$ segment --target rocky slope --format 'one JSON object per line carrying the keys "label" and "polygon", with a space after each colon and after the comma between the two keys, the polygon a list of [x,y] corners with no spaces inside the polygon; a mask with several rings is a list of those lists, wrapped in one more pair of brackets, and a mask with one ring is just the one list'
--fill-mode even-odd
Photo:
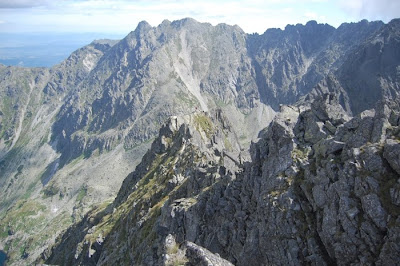
{"label": "rocky slope", "polygon": [[[388,23],[362,21],[358,23],[344,24],[337,28],[313,22],[303,25],[287,26],[285,30],[271,29],[260,35],[247,35],[239,27],[222,24],[215,26],[188,19],[173,22],[165,21],[155,28],[142,21],[136,29],[120,41],[97,41],[76,51],[63,63],[50,69],[31,69],[0,66],[0,192],[3,197],[0,204],[0,249],[8,252],[11,262],[30,263],[39,256],[61,231],[73,223],[79,222],[94,205],[113,200],[126,176],[133,170],[157,135],[160,126],[170,115],[189,116],[202,110],[212,113],[218,108],[223,112],[226,122],[237,137],[236,142],[246,149],[252,140],[256,139],[259,131],[269,123],[280,109],[280,103],[292,104],[314,88],[311,94],[302,100],[306,102],[329,91],[337,93],[348,114],[354,114],[372,107],[380,99],[397,97],[399,86],[398,64],[399,31],[398,19]],[[368,84],[361,82],[366,76]],[[360,94],[363,88],[369,93]]]}
{"label": "rocky slope", "polygon": [[61,264],[106,265],[113,264],[160,265],[175,265],[185,263],[189,265],[231,265],[228,261],[236,265],[268,265],[272,264],[297,265],[301,264],[330,265],[368,264],[397,265],[400,251],[396,241],[400,236],[400,165],[400,106],[398,102],[379,102],[377,106],[354,117],[349,117],[334,94],[326,94],[307,105],[284,106],[269,126],[261,133],[259,141],[250,147],[251,161],[244,160],[234,137],[221,112],[211,117],[199,114],[184,118],[171,118],[137,168],[124,182],[113,204],[90,212],[82,222],[71,228],[60,238],[57,246],[43,254],[46,264]]}
{"label": "rocky slope", "polygon": [[167,21],[153,28],[145,22],[140,23],[137,29],[117,44],[103,57],[83,83],[72,94],[62,108],[53,129],[54,137],[58,141],[57,150],[62,153],[61,160],[62,164],[78,157],[83,153],[90,154],[96,150],[111,150],[121,142],[127,150],[155,136],[161,123],[170,115],[189,113],[197,109],[206,111],[210,108],[218,107],[228,111],[236,131],[246,141],[255,136],[261,128],[260,125],[270,122],[280,103],[293,103],[301,96],[307,93],[330,72],[335,71],[355,48],[376,32],[383,24],[379,22],[361,22],[357,24],[344,25],[336,30],[331,26],[311,22],[306,25],[289,26],[284,30],[268,30],[262,35],[247,35],[239,28],[221,24],[215,27],[189,19],[171,22]]}
{"label": "rocky slope", "polygon": [[[7,132],[2,135],[0,151],[0,193],[2,197],[0,204],[0,249],[7,252],[11,261],[38,256],[43,248],[54,238],[56,234],[76,219],[80,219],[81,201],[86,194],[92,193],[93,189],[86,191],[84,176],[84,167],[82,162],[76,162],[68,167],[58,169],[58,160],[59,155],[54,148],[54,143],[51,142],[52,128],[57,114],[70,87],[79,83],[79,77],[87,76],[88,70],[82,64],[86,57],[98,60],[103,53],[95,47],[101,48],[95,42],[72,54],[65,62],[51,69],[37,68],[33,69],[1,66],[1,93],[6,96],[0,99],[2,133]],[[52,177],[57,175],[64,179],[64,186],[46,185]],[[79,175],[83,183],[70,183],[66,176],[74,177]],[[102,195],[94,194],[95,201],[103,200],[109,196],[107,191]],[[93,173],[94,167],[88,171]]]}
{"label": "rocky slope", "polygon": [[279,104],[295,103],[301,96],[306,94],[329,73],[333,73],[342,67],[342,65],[349,55],[353,54],[360,44],[382,27],[382,22],[372,22],[362,21],[358,23],[345,23],[336,29],[328,25],[318,24],[313,20],[304,25],[299,24],[294,26],[288,25],[284,31],[277,29],[269,29],[262,36],[255,35],[249,37],[249,49],[253,58],[257,84],[262,100],[272,106],[277,111]]}
{"label": "rocky slope", "polygon": [[[159,134],[135,171],[126,178],[114,202],[107,206],[100,206],[92,211],[79,223],[69,229],[58,241],[58,246],[46,252],[42,256],[48,264],[96,264],[100,260],[102,264],[160,264],[186,261],[185,253],[179,250],[179,243],[183,242],[183,238],[176,240],[172,235],[168,236],[170,226],[167,221],[160,221],[159,217],[165,209],[163,206],[173,204],[176,199],[181,199],[180,205],[185,209],[197,203],[198,195],[205,193],[218,183],[227,183],[233,176],[231,170],[240,168],[242,158],[240,146],[238,140],[226,118],[220,110],[210,116],[203,112],[194,113],[183,117],[171,117],[161,129]],[[171,253],[171,259],[166,256],[154,259],[156,255],[164,252]],[[195,254],[196,244],[191,248]],[[181,209],[177,204],[177,213]],[[163,245],[167,241],[167,248]]]}
{"label": "rocky slope", "polygon": [[340,95],[341,103],[345,108],[347,112],[357,114],[363,111],[374,107],[377,100],[392,99],[398,99],[399,95],[400,67],[399,68],[400,54],[399,50],[400,44],[400,19],[392,20],[388,25],[381,28],[358,47],[348,57],[337,71],[333,72],[327,77],[312,91],[311,95],[316,95],[330,91],[334,92]]}

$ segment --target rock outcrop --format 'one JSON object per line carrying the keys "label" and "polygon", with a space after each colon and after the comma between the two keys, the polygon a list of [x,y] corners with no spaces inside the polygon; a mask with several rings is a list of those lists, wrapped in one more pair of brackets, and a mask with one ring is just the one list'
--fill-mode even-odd
{"label": "rock outcrop", "polygon": [[[170,117],[168,121],[160,130],[160,134],[154,141],[135,171],[126,178],[114,202],[109,207],[103,206],[91,212],[78,224],[70,229],[58,240],[59,244],[51,251],[47,251],[42,255],[46,262],[52,264],[75,263],[91,264],[128,263],[154,265],[173,260],[195,261],[204,263],[208,260],[217,260],[217,256],[210,256],[202,253],[202,248],[190,243],[186,244],[184,250],[191,254],[187,256],[182,250],[184,238],[181,234],[178,239],[175,234],[167,239],[170,228],[167,221],[162,221],[159,217],[169,204],[176,206],[168,213],[180,217],[187,208],[196,203],[196,195],[204,193],[218,182],[226,182],[233,174],[229,169],[236,170],[240,169],[242,161],[246,156],[241,149],[237,137],[231,130],[232,126],[228,123],[223,113],[219,110],[210,115],[204,112],[198,112],[182,117]],[[154,245],[154,249],[148,248]],[[170,219],[169,215],[165,219]]]}
{"label": "rock outcrop", "polygon": [[[231,134],[222,114],[218,113],[211,117],[199,113],[185,118],[173,117],[160,131],[160,135],[135,171],[125,181],[115,201],[102,216],[95,219],[85,218],[92,223],[85,228],[78,245],[71,240],[72,231],[64,236],[46,259],[46,263],[55,264],[63,262],[104,265],[115,263],[131,263],[143,265],[173,265],[177,263],[188,265],[268,265],[273,264],[296,265],[304,264],[327,265],[371,264],[386,265],[397,265],[400,252],[398,245],[400,218],[400,184],[398,144],[400,139],[398,117],[400,106],[397,102],[379,102],[375,109],[366,111],[354,117],[348,117],[335,94],[325,94],[307,105],[282,106],[280,112],[266,129],[261,132],[259,141],[251,145],[248,161]],[[77,245],[82,252],[75,254]]]}

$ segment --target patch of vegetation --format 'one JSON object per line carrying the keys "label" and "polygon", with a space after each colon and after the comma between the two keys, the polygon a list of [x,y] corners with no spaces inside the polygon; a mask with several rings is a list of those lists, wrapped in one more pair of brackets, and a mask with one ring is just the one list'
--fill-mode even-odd
{"label": "patch of vegetation", "polygon": [[25,165],[19,165],[17,169],[17,173],[14,175],[14,179],[16,179],[22,174],[22,170],[24,166]]}
{"label": "patch of vegetation", "polygon": [[141,146],[145,146],[147,144],[151,144],[155,139],[155,137],[152,137],[142,142],[137,142],[133,143],[133,144],[126,141],[124,143],[123,147],[125,151],[129,151],[139,147]]}
{"label": "patch of vegetation", "polygon": [[9,235],[8,231],[12,229],[8,229],[8,227],[4,227],[6,228],[0,228],[0,238],[4,239],[5,238]]}
{"label": "patch of vegetation", "polygon": [[[162,155],[156,155],[146,174],[142,177],[137,186],[141,188],[133,191],[124,203],[122,204],[111,214],[104,216],[96,227],[96,231],[86,237],[86,240],[93,243],[99,233],[106,237],[112,229],[117,226],[120,220],[126,213],[128,211],[133,208],[135,209],[135,220],[139,221],[141,213],[146,210],[146,206],[148,206],[148,214],[141,230],[141,234],[140,239],[144,240],[148,238],[152,232],[152,228],[161,211],[161,206],[168,198],[163,196],[169,192],[165,190],[166,183],[170,177],[171,171],[166,171],[167,174],[160,174],[160,170],[162,166],[174,167],[171,163],[174,157]],[[155,232],[152,237],[156,237]]]}
{"label": "patch of vegetation", "polygon": [[301,147],[297,147],[292,150],[291,155],[292,159],[306,159],[308,156],[308,151],[300,148]]}
{"label": "patch of vegetation", "polygon": [[40,144],[40,147],[47,143],[49,138],[50,133],[51,134],[50,130],[47,130],[43,137],[41,138],[40,142],[39,146]]}
{"label": "patch of vegetation", "polygon": [[274,190],[274,191],[269,192],[269,195],[272,197],[276,197],[282,194],[282,191],[278,190]]}
{"label": "patch of vegetation", "polygon": [[9,230],[26,232],[27,233],[31,232],[44,220],[44,216],[42,214],[47,208],[43,205],[42,205],[35,201],[20,200],[16,204],[11,210],[9,210],[0,222],[0,235],[2,236],[8,233]]}
{"label": "patch of vegetation", "polygon": [[172,265],[175,266],[183,266],[187,264],[188,261],[189,263],[189,260],[185,257],[181,257],[175,260],[174,261]]}
{"label": "patch of vegetation", "polygon": [[83,153],[83,158],[86,159],[91,158],[89,157],[94,157],[98,156],[102,153],[99,148],[97,148],[93,150],[85,150]]}
{"label": "patch of vegetation", "polygon": [[79,191],[77,196],[76,199],[77,202],[81,202],[83,199],[87,194],[87,187],[83,186],[82,186]]}
{"label": "patch of vegetation", "polygon": [[230,142],[226,136],[224,139],[224,145],[227,150],[232,150],[232,146]]}
{"label": "patch of vegetation", "polygon": [[[117,233],[119,243],[128,236],[131,240],[129,246],[134,248],[134,254],[130,254],[135,258],[135,264],[140,264],[147,247],[152,245],[159,238],[155,229],[158,220],[161,214],[161,208],[177,190],[183,184],[173,187],[168,186],[168,182],[175,174],[174,170],[176,155],[179,149],[174,148],[167,151],[167,153],[153,155],[152,162],[148,169],[135,186],[141,189],[132,189],[125,201],[108,214],[102,217],[96,227],[95,231],[90,234],[86,235],[85,240],[89,243],[96,241],[96,237],[100,234],[105,238],[112,230]],[[127,236],[127,218],[132,226],[138,226],[137,230],[130,230]],[[122,248],[117,243],[115,250]]]}
{"label": "patch of vegetation", "polygon": [[33,182],[30,184],[29,185],[26,191],[22,197],[22,199],[24,199],[25,200],[29,198],[34,190],[35,187],[38,181],[36,180],[37,181]]}
{"label": "patch of vegetation", "polygon": [[200,115],[195,115],[194,119],[194,123],[197,130],[199,131],[203,130],[206,135],[209,139],[214,132],[213,124],[210,118],[207,116],[203,114],[198,114]]}
{"label": "patch of vegetation", "polygon": [[[9,255],[11,264],[22,257],[22,255],[26,256],[32,253],[47,243],[49,239],[53,236],[55,232],[60,231],[68,227],[71,223],[70,215],[66,212],[63,212],[58,215],[49,223],[49,217],[46,217],[46,213],[43,205],[43,209],[33,215],[28,216],[27,215],[21,223],[26,225],[21,229],[21,227],[17,228],[12,227],[15,232],[21,232],[25,234],[18,233],[14,236],[15,238],[7,243],[9,251],[7,252]],[[23,263],[30,264],[29,259]]]}
{"label": "patch of vegetation", "polygon": [[85,159],[85,155],[83,154],[80,155],[80,156],[74,159],[67,164],[72,167],[78,164],[81,160]]}
{"label": "patch of vegetation", "polygon": [[143,241],[147,240],[150,242],[154,241],[156,239],[157,235],[155,231],[153,229],[155,225],[156,221],[161,214],[161,207],[158,205],[151,209],[150,208],[149,216],[144,223],[144,224],[140,231],[140,235],[138,243],[142,243]]}
{"label": "patch of vegetation", "polygon": [[183,103],[189,107],[191,107],[198,106],[199,104],[198,100],[190,95],[182,92],[180,93],[175,93],[175,100],[179,103]]}
{"label": "patch of vegetation", "polygon": [[53,184],[48,186],[43,190],[43,197],[45,198],[52,197],[57,194],[58,194],[60,190],[59,189],[59,188],[55,186]]}
{"label": "patch of vegetation", "polygon": [[168,247],[167,252],[169,254],[174,254],[178,253],[179,249],[179,244],[175,243],[176,244],[171,247]]}
{"label": "patch of vegetation", "polygon": [[216,98],[215,103],[217,106],[218,107],[225,107],[231,104],[231,101],[230,101],[227,103],[226,104],[223,100],[219,99],[217,99]]}
{"label": "patch of vegetation", "polygon": [[294,182],[294,179],[286,176],[283,172],[279,174],[278,178],[283,179],[284,179],[285,182],[280,184],[279,185],[275,190],[269,192],[269,195],[272,197],[277,197],[288,191],[288,190],[293,182]]}

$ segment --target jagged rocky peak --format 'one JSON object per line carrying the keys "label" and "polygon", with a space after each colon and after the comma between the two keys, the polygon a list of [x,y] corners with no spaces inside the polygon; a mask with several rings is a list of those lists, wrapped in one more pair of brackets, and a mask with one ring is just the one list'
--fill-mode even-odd
{"label": "jagged rocky peak", "polygon": [[178,27],[188,26],[188,27],[198,24],[200,24],[201,23],[195,20],[196,19],[191,18],[187,17],[189,18],[186,18],[178,20],[173,21],[172,24],[173,26]]}
{"label": "jagged rocky peak", "polygon": [[317,97],[311,104],[308,110],[301,112],[299,120],[294,129],[297,139],[304,142],[313,144],[317,142],[322,138],[335,134],[337,127],[350,119],[349,117],[339,102],[338,96],[332,93],[328,93]]}
{"label": "jagged rocky peak", "polygon": [[[354,32],[351,38],[341,38],[333,27],[311,22],[305,25],[295,25],[295,33],[288,29],[277,34],[268,31],[262,35],[249,36],[236,27],[222,24],[214,27],[206,23],[200,23],[192,19],[184,19],[170,23],[166,21],[157,27],[151,27],[145,22],[141,22],[136,30],[110,49],[99,61],[97,56],[87,64],[92,71],[77,89],[80,93],[67,96],[71,99],[62,106],[53,128],[53,138],[58,139],[57,150],[62,153],[63,161],[68,163],[82,154],[90,154],[97,150],[114,150],[121,142],[126,149],[136,147],[155,136],[163,120],[170,115],[177,113],[183,114],[197,106],[206,111],[210,108],[219,107],[225,110],[235,129],[245,142],[249,142],[266,123],[270,122],[280,103],[292,104],[301,96],[307,93],[330,71],[337,69],[354,47],[375,31],[378,26],[366,25],[358,25],[362,30]],[[77,84],[65,84],[64,88]]]}
{"label": "jagged rocky peak", "polygon": [[[102,206],[89,213],[82,222],[69,229],[58,241],[58,245],[42,254],[47,263],[55,264],[67,261],[74,263],[97,263],[101,265],[134,257],[133,262],[139,264],[151,265],[183,261],[190,262],[194,265],[201,261],[224,261],[224,259],[211,253],[201,254],[205,249],[195,244],[185,241],[185,235],[180,232],[179,226],[170,215],[175,212],[177,216],[181,216],[180,207],[187,208],[197,202],[197,198],[219,183],[224,183],[235,178],[235,172],[239,170],[242,165],[245,152],[242,151],[236,136],[221,110],[216,110],[208,112],[199,111],[183,116],[171,116],[161,128],[158,136],[153,142],[150,148],[134,171],[124,181],[114,202],[108,207]],[[77,245],[81,246],[79,253],[70,252],[71,248]],[[132,253],[122,254],[113,250],[125,250],[127,247]],[[129,243],[120,239],[130,238],[135,239],[128,248]],[[194,233],[187,241],[195,241]],[[149,250],[148,246],[155,246],[156,250]],[[176,206],[171,211],[170,206]],[[76,230],[81,232],[75,235]]]}
{"label": "jagged rocky peak", "polygon": [[236,135],[232,130],[232,127],[221,110],[219,109],[209,112],[197,111],[188,115],[180,116],[171,116],[161,128],[158,136],[153,142],[150,149],[144,156],[141,162],[134,173],[124,180],[115,202],[121,202],[131,193],[135,183],[147,172],[152,162],[161,154],[167,153],[172,154],[176,153],[181,154],[185,149],[194,147],[199,152],[207,154],[208,160],[217,162],[224,156],[228,156],[228,162],[231,161],[235,164],[241,164],[241,160],[246,158],[246,151],[242,150]]}
{"label": "jagged rocky peak", "polygon": [[[399,208],[397,197],[400,176],[391,165],[398,157],[391,148],[399,137],[397,122],[399,104],[379,102],[374,110],[366,111],[355,117],[348,117],[336,100],[330,101],[333,95],[327,94],[317,99],[303,111],[300,105],[297,122],[292,124],[288,123],[285,118],[290,114],[297,115],[294,108],[285,108],[281,114],[277,116],[259,142],[252,147],[253,163],[263,179],[259,181],[261,194],[252,196],[259,199],[263,195],[269,199],[266,221],[271,230],[257,231],[261,235],[277,235],[281,240],[274,240],[265,247],[265,253],[259,254],[258,261],[276,263],[274,256],[284,259],[284,264],[313,263],[320,265],[327,264],[373,263],[384,264],[394,264],[400,250],[392,247],[398,234]],[[279,247],[289,251],[291,259],[287,259],[287,254],[280,254]],[[330,117],[322,115],[327,110],[331,110]],[[286,225],[280,224],[283,215]],[[253,249],[258,247],[248,242]],[[253,208],[250,213],[258,210]],[[386,157],[390,152],[392,157]]]}
{"label": "jagged rocky peak", "polygon": [[[337,70],[333,71],[326,77],[312,90],[311,94],[313,95],[330,91],[339,95],[340,101],[348,113],[356,115],[364,111],[375,107],[377,101],[400,98],[398,90],[400,82],[398,72],[398,63],[400,59],[400,55],[398,51],[400,46],[399,30],[395,20],[385,25],[381,22],[361,22],[362,30],[358,24],[345,24],[338,28],[338,39],[349,39],[349,35],[364,35],[365,41],[353,47],[353,52],[348,55]],[[369,27],[375,33],[368,36],[365,31]]]}
{"label": "jagged rocky peak", "polygon": [[152,28],[152,26],[146,21],[143,21],[139,22],[137,27],[135,31],[146,31]]}

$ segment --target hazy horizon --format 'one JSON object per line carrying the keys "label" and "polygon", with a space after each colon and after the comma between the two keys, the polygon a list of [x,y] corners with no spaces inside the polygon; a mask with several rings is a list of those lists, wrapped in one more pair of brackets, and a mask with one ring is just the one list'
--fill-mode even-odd
{"label": "hazy horizon", "polygon": [[158,26],[165,18],[171,21],[189,17],[193,18],[200,22],[207,22],[213,25],[221,23],[240,26],[247,33],[262,33],[269,28],[283,28],[289,24],[305,23],[311,19],[337,27],[344,22],[357,22],[363,19],[371,21],[381,20],[387,23],[392,19],[400,16],[400,0],[355,0],[351,1],[339,0],[280,0],[229,0],[216,1],[210,0],[197,1],[177,0],[154,0],[150,1],[138,0],[131,1],[125,0],[76,0],[72,1],[54,0],[0,0],[0,33],[11,32],[15,33],[32,32],[59,32],[70,33],[97,32],[117,34],[126,34],[135,29],[137,24],[144,20],[153,26]]}
{"label": "hazy horizon", "polygon": [[65,59],[74,51],[96,39],[121,39],[136,28],[139,21],[147,21],[151,26],[156,27],[166,19],[172,21],[189,17],[201,22],[205,22],[214,25],[222,23],[230,25],[237,25],[249,34],[256,33],[261,34],[271,28],[279,28],[283,29],[288,25],[305,24],[312,19],[320,23],[326,23],[336,28],[343,23],[359,22],[364,19],[371,21],[381,20],[386,23],[395,18],[400,17],[400,1],[394,0],[356,0],[352,1],[314,0],[265,0],[250,0],[216,1],[206,0],[199,2],[183,0],[156,0],[150,1],[136,0],[132,1],[124,0],[76,0],[72,1],[52,0],[0,0],[0,63],[7,65],[16,65],[33,67],[38,66],[50,67],[61,62]]}
{"label": "hazy horizon", "polygon": [[126,36],[121,34],[93,33],[51,33],[47,32],[37,33],[0,33],[0,39],[2,40],[0,43],[0,63],[6,65],[32,67],[50,67],[62,62],[64,60],[73,52],[97,39],[114,39],[118,40]]}
{"label": "hazy horizon", "polygon": [[[118,40],[124,38],[131,31],[136,30],[136,26],[126,33],[88,32],[21,32],[17,33],[7,32],[0,32],[0,63],[9,66],[40,67],[51,67],[62,62],[74,51],[98,39],[111,39]],[[307,24],[305,23],[297,23],[284,25]],[[345,23],[353,23],[351,22],[343,22],[338,25]],[[265,28],[264,32],[271,28]],[[155,27],[159,25],[151,25]],[[322,22],[315,20],[319,23]]]}
{"label": "hazy horizon", "polygon": [[[337,28],[340,24],[360,21],[364,19],[371,21],[381,20],[387,24],[392,18],[400,17],[400,0],[336,0],[223,0],[219,1],[209,0],[198,1],[178,0],[69,0],[0,0],[0,63],[13,65],[34,66],[51,66],[62,61],[72,52],[98,38],[120,39],[135,29],[139,21],[146,21],[154,27],[159,25],[165,19],[172,21],[188,17],[215,25],[222,23],[230,25],[237,25],[247,33],[264,33],[267,29],[274,28],[284,29],[286,25],[305,24],[311,20],[315,20],[319,23],[326,23]],[[64,38],[63,42],[58,42],[60,36],[74,36]]]}

